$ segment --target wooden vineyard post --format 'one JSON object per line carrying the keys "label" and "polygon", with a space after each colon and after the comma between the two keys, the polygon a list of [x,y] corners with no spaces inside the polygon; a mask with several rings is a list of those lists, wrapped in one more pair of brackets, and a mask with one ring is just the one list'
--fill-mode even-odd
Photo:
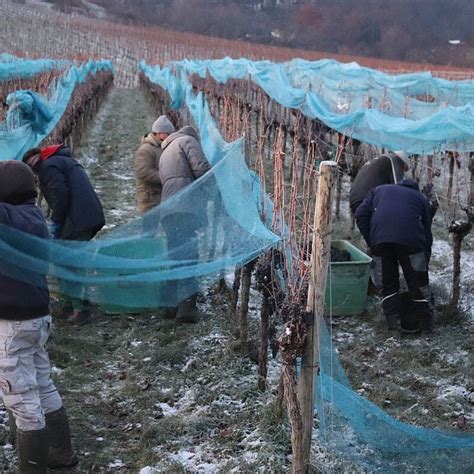
{"label": "wooden vineyard post", "polygon": [[256,260],[253,260],[243,266],[241,272],[241,301],[239,317],[240,342],[241,346],[241,351],[243,355],[248,355],[249,351],[248,330],[248,313],[250,292],[252,272],[255,266]]}
{"label": "wooden vineyard post", "polygon": [[[302,435],[302,451],[299,466],[293,465],[293,472],[307,472],[309,462],[314,415],[315,391],[315,379],[319,362],[320,327],[323,315],[327,275],[330,262],[330,255],[332,224],[332,214],[333,192],[337,178],[338,167],[334,161],[323,161],[320,166],[320,172],[314,220],[311,262],[311,272],[306,310],[314,314],[314,321],[307,335],[298,387],[298,395],[301,413],[303,430]],[[293,452],[294,461],[299,457]]]}

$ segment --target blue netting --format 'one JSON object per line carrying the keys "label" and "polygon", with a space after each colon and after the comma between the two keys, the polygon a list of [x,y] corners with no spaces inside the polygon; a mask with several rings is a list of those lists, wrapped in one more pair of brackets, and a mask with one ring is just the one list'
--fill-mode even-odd
{"label": "blue netting", "polygon": [[445,473],[469,473],[474,471],[474,436],[468,433],[464,434],[414,426],[401,422],[390,416],[373,403],[363,398],[352,389],[341,363],[338,355],[333,346],[327,327],[324,323],[322,329],[320,358],[321,366],[316,388],[317,396],[317,411],[320,422],[320,438],[322,443],[357,465],[371,472],[398,473],[402,472]]}
{"label": "blue netting", "polygon": [[[270,97],[285,107],[301,110],[308,117],[318,119],[333,129],[364,142],[393,150],[402,149],[409,153],[429,154],[434,152],[447,150],[470,151],[474,149],[474,81],[449,81],[433,77],[428,73],[417,73],[392,76],[362,67],[355,63],[343,64],[328,60],[313,62],[298,60],[277,64],[266,61],[255,62],[244,59],[236,60],[225,58],[221,60],[189,60],[173,63],[164,71],[141,64],[142,69],[150,79],[161,85],[167,84],[174,105],[180,106],[185,96],[185,74],[195,73],[204,78],[209,73],[217,82],[224,83],[231,79],[250,79],[263,89]],[[431,97],[419,97],[427,94]]]}
{"label": "blue netting", "polygon": [[49,59],[42,59],[34,60],[19,58],[8,53],[2,53],[0,56],[0,82],[1,82],[13,79],[27,79],[32,78],[43,72],[50,71],[57,69],[62,69],[66,67],[70,64],[68,61],[61,61]]}
{"label": "blue netting", "polygon": [[46,241],[22,234],[6,226],[0,226],[0,271],[17,279],[40,284],[46,271],[61,281],[61,290],[72,296],[84,298],[97,303],[132,308],[152,308],[173,306],[218,278],[222,270],[251,260],[276,243],[279,239],[267,229],[261,221],[254,188],[256,183],[246,167],[240,142],[236,142],[206,175],[145,215],[118,228],[104,238],[90,242]]}
{"label": "blue netting", "polygon": [[[71,66],[65,75],[51,84],[47,97],[31,91],[16,91],[9,94],[6,101],[9,107],[6,125],[0,128],[0,160],[11,160],[20,159],[27,150],[36,146],[53,131],[66,109],[76,86],[84,81],[90,73],[94,74],[102,70],[114,70],[110,61],[90,61],[80,66]],[[0,63],[0,74],[5,64]]]}

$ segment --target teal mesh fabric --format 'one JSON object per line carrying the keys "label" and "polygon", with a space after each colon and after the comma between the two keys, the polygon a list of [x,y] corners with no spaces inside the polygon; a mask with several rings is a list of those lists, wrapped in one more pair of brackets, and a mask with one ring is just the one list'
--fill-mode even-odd
{"label": "teal mesh fabric", "polygon": [[155,308],[173,306],[218,278],[222,270],[251,260],[275,244],[279,239],[262,224],[255,196],[254,181],[245,164],[240,142],[236,142],[208,173],[188,187],[143,216],[126,224],[104,237],[90,242],[46,241],[22,234],[6,226],[0,226],[0,272],[14,278],[41,285],[41,276],[47,273],[61,280],[61,289],[72,296],[84,298],[100,304],[132,308]]}
{"label": "teal mesh fabric", "polygon": [[49,59],[42,59],[34,60],[19,58],[13,55],[6,53],[2,53],[0,56],[0,82],[1,82],[13,79],[27,79],[32,78],[40,73],[57,69],[62,69],[66,67],[70,64],[68,61],[60,61]]}
{"label": "teal mesh fabric", "polygon": [[[113,70],[112,64],[108,61],[90,61],[80,66],[71,66],[62,78],[52,83],[46,97],[31,91],[16,91],[9,94],[6,101],[9,107],[6,126],[0,127],[0,160],[19,160],[27,150],[36,146],[50,134],[64,113],[71,98],[73,92],[78,83],[82,83],[90,73],[94,74],[101,70]],[[0,63],[0,76],[5,64]]]}
{"label": "teal mesh fabric", "polygon": [[443,473],[471,473],[474,469],[474,436],[469,433],[456,433],[414,426],[399,421],[390,416],[377,406],[353,391],[342,366],[338,355],[333,346],[325,323],[322,328],[321,349],[320,355],[321,367],[316,386],[317,398],[317,411],[320,422],[320,439],[323,444],[345,458],[370,472],[398,473],[403,472]]}
{"label": "teal mesh fabric", "polygon": [[[433,77],[428,73],[422,73],[393,76],[361,67],[355,63],[344,64],[326,60],[314,62],[299,60],[277,64],[266,61],[255,62],[244,59],[236,60],[225,58],[221,60],[189,60],[173,63],[168,68],[161,70],[141,64],[141,68],[151,80],[161,85],[167,83],[174,105],[181,105],[185,95],[184,74],[196,73],[203,77],[209,74],[218,82],[224,83],[231,79],[249,79],[259,86],[273,99],[285,107],[301,110],[307,117],[318,119],[333,129],[364,142],[393,150],[404,150],[409,153],[428,154],[443,150],[470,151],[474,149],[474,81],[449,81]],[[172,71],[178,72],[173,78]]]}

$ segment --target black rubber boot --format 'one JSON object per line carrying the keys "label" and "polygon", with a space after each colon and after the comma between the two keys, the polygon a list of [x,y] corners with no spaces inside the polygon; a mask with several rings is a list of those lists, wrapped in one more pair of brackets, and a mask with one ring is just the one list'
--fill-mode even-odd
{"label": "black rubber boot", "polygon": [[401,302],[400,301],[399,293],[398,292],[391,295],[384,297],[382,301],[382,306],[383,312],[387,321],[387,326],[389,331],[395,330],[399,329],[400,323]]}
{"label": "black rubber boot", "polygon": [[386,315],[387,327],[389,331],[399,330],[400,326],[400,316],[397,314],[392,314],[390,315]]}
{"label": "black rubber boot", "polygon": [[48,432],[49,444],[49,455],[47,464],[50,469],[71,468],[78,464],[78,459],[73,450],[71,442],[70,428],[66,411],[63,405],[59,410],[45,415],[47,432]]}
{"label": "black rubber boot", "polygon": [[195,294],[190,297],[182,302],[178,306],[178,310],[176,316],[176,320],[183,323],[197,323],[199,314],[197,307],[197,295]]}
{"label": "black rubber boot", "polygon": [[25,431],[17,430],[17,449],[19,464],[19,473],[32,473],[43,474],[47,473],[48,455],[48,435],[47,430],[45,427],[44,429],[31,431]]}

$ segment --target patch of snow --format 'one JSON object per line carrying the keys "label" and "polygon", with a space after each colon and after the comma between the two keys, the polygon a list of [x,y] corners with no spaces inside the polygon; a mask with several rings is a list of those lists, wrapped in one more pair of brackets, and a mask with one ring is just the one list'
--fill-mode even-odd
{"label": "patch of snow", "polygon": [[192,357],[192,358],[189,359],[181,369],[181,372],[184,373],[188,372],[191,369],[196,365],[197,361],[197,359]]}
{"label": "patch of snow", "polygon": [[445,401],[449,398],[460,398],[458,397],[467,398],[471,398],[472,394],[466,387],[457,385],[451,385],[447,386],[443,386],[441,390],[441,394],[437,396],[436,400],[441,401]]}
{"label": "patch of snow", "polygon": [[165,417],[169,416],[173,416],[177,414],[178,412],[179,411],[175,408],[166,403],[159,403],[155,405],[162,409],[163,414]]}
{"label": "patch of snow", "polygon": [[125,464],[119,459],[117,459],[112,462],[108,464],[108,468],[112,469],[115,468],[120,468],[125,467]]}

